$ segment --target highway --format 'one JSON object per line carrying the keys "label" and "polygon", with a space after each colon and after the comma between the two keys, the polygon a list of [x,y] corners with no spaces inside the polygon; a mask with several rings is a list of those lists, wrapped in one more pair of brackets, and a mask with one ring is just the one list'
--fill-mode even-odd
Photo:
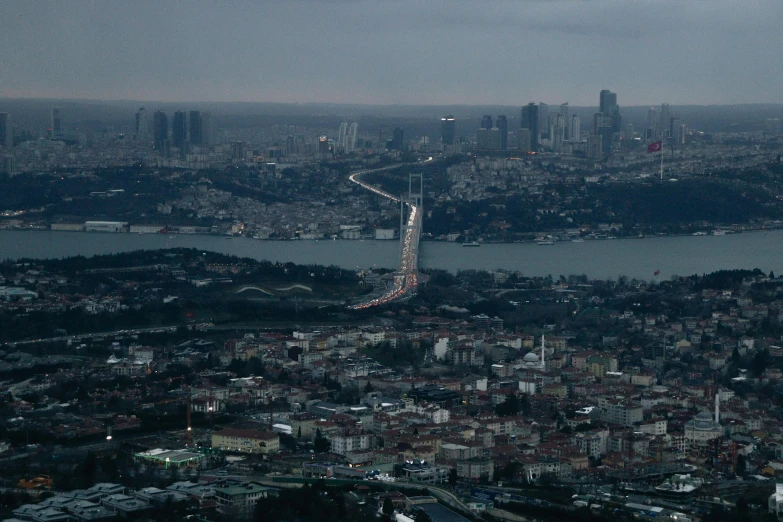
{"label": "highway", "polygon": [[[408,298],[416,292],[418,284],[418,253],[422,215],[421,210],[409,200],[403,203],[409,207],[409,216],[404,228],[399,268],[394,277],[394,281],[391,288],[381,296],[350,306],[349,309],[364,309]],[[399,203],[400,198],[362,181],[360,177],[365,174],[398,168],[400,165],[393,166],[376,169],[356,171],[349,176],[350,181],[376,194],[390,199]],[[425,161],[432,161],[432,156]]]}

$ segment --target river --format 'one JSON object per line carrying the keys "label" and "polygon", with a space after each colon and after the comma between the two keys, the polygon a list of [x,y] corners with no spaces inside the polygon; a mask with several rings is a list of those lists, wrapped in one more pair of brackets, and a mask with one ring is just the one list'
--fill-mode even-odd
{"label": "river", "polygon": [[[485,244],[478,248],[465,248],[461,244],[423,241],[420,247],[420,267],[445,269],[454,272],[461,269],[498,269],[517,270],[527,276],[586,275],[591,278],[616,278],[622,275],[643,279],[652,279],[655,271],[660,270],[659,278],[666,279],[672,276],[708,273],[720,269],[759,268],[766,272],[783,273],[783,229],[721,236],[687,236],[586,241],[582,243],[561,242],[551,246],[540,246],[532,243],[512,244]],[[350,269],[373,267],[395,268],[399,260],[399,242],[376,240],[265,241],[242,238],[227,239],[221,236],[136,234],[2,230],[0,234],[0,259],[48,258],[115,253],[143,249],[190,247],[244,257],[302,264],[336,265]]]}

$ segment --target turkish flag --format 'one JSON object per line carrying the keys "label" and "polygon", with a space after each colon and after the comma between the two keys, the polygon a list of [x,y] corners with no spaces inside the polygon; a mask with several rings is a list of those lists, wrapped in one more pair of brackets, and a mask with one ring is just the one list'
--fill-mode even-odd
{"label": "turkish flag", "polygon": [[647,153],[652,153],[662,151],[662,141],[658,141],[648,145]]}

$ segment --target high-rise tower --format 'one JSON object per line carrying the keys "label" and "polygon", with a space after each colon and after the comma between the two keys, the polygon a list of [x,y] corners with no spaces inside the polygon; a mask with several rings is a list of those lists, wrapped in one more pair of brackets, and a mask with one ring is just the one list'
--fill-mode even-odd
{"label": "high-rise tower", "polygon": [[12,149],[13,145],[13,134],[12,129],[11,118],[10,114],[6,113],[0,113],[0,148]]}
{"label": "high-rise tower", "polygon": [[60,111],[59,108],[53,108],[51,111],[51,133],[52,137],[58,137],[62,136]]}
{"label": "high-rise tower", "polygon": [[201,146],[202,144],[203,133],[202,130],[202,116],[200,111],[189,111],[189,126],[190,142],[194,145]]}
{"label": "high-rise tower", "polygon": [[137,140],[146,137],[147,133],[147,121],[146,112],[144,106],[136,112],[135,117],[135,136]]}
{"label": "high-rise tower", "polygon": [[500,133],[500,150],[507,150],[508,128],[507,120],[505,115],[498,115],[496,121],[496,127]]}
{"label": "high-rise tower", "polygon": [[187,126],[187,114],[183,111],[176,111],[173,116],[172,123],[172,139],[174,146],[181,150],[183,149],[187,138],[188,129]]}
{"label": "high-rise tower", "polygon": [[492,117],[489,115],[485,115],[482,119],[481,126],[480,128],[489,130],[493,127],[492,122]]}
{"label": "high-rise tower", "polygon": [[452,115],[449,115],[441,119],[441,125],[442,141],[443,145],[453,145],[455,141],[456,130],[455,119]]}
{"label": "high-rise tower", "polygon": [[153,124],[154,146],[156,150],[164,152],[168,144],[168,118],[164,110],[159,110],[154,113]]}
{"label": "high-rise tower", "polygon": [[539,129],[539,107],[534,103],[532,102],[522,108],[521,115],[521,128],[529,129],[530,133],[530,142],[529,140],[530,151],[534,152],[538,152],[540,134]]}

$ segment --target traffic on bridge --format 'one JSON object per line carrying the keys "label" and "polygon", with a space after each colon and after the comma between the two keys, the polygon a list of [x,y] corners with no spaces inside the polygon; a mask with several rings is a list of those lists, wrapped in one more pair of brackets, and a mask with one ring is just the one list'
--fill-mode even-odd
{"label": "traffic on bridge", "polygon": [[[422,215],[420,208],[411,201],[402,201],[409,209],[409,214],[406,224],[401,231],[402,243],[399,269],[395,274],[392,286],[382,295],[348,307],[352,309],[364,309],[408,298],[416,292],[418,283],[418,253]],[[400,202],[400,198],[362,181],[360,177],[365,174],[398,168],[399,165],[377,169],[357,171],[348,176],[350,180],[364,188],[379,195],[390,199],[396,202]],[[426,161],[432,161],[431,157]]]}

